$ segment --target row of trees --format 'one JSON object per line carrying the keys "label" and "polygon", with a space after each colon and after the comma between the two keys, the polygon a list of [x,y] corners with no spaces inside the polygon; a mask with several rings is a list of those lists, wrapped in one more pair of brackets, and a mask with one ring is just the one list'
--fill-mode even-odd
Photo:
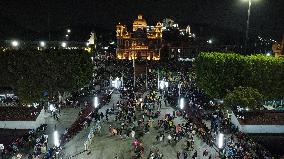
{"label": "row of trees", "polygon": [[74,91],[89,83],[92,77],[92,72],[93,68],[91,59],[89,54],[82,50],[65,50],[45,50],[41,51],[35,50],[8,50],[0,52],[0,87],[10,87],[16,91],[22,102],[27,103],[38,100],[46,96],[52,97],[59,92]]}
{"label": "row of trees", "polygon": [[257,90],[262,94],[263,94],[265,99],[282,99],[284,96],[284,59],[271,57],[269,56],[257,55],[245,56],[237,54],[228,54],[212,52],[212,53],[205,52],[200,54],[196,59],[195,64],[196,66],[197,84],[212,98],[224,99],[228,92],[234,90],[234,88],[241,86],[244,87],[251,87]]}

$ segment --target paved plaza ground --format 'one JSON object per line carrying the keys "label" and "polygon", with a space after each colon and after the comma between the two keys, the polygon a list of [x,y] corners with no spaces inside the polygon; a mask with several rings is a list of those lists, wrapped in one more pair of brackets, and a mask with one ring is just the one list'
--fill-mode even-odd
{"label": "paved plaza ground", "polygon": [[[90,151],[84,151],[84,143],[87,139],[87,137],[91,127],[87,128],[83,130],[79,133],[69,142],[65,145],[63,149],[65,158],[71,157],[75,159],[86,159],[90,158],[95,159],[113,159],[117,153],[118,159],[130,159],[133,154],[133,148],[131,145],[133,138],[129,138],[123,139],[119,136],[110,136],[108,131],[109,125],[114,124],[114,115],[111,115],[108,122],[104,119],[102,123],[102,131],[101,135],[95,135],[94,139],[90,147]],[[142,137],[142,141],[145,149],[144,158],[147,158],[151,149],[158,148],[163,155],[165,159],[175,159],[177,151],[183,152],[185,145],[185,139],[183,139],[175,145],[171,145],[167,143],[167,139],[163,142],[157,142],[156,137],[159,131],[154,128],[150,128],[150,132],[146,134]],[[206,158],[202,157],[202,153],[205,149],[209,149],[209,155],[206,157],[207,159],[210,154],[212,158],[215,158],[218,154],[215,149],[211,148],[205,143],[195,136],[194,138],[195,142],[194,148],[198,153],[198,158]],[[105,110],[112,107],[114,102],[116,104],[119,99],[119,94],[112,94],[112,98],[110,103],[102,107],[99,111],[105,113]],[[162,101],[161,114],[159,118],[162,119],[166,113],[172,113],[174,109],[171,107],[166,107]],[[181,117],[177,117],[174,122],[177,124],[185,121]],[[70,120],[61,123],[68,125],[72,119],[68,119]],[[188,151],[189,157],[193,155],[194,151]],[[74,116],[78,116],[75,112]],[[155,124],[158,122],[155,120]],[[94,124],[93,122],[91,126]]]}

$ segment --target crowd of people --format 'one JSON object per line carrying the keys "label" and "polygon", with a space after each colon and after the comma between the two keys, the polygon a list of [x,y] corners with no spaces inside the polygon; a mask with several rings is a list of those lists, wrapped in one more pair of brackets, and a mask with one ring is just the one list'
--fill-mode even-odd
{"label": "crowd of people", "polygon": [[[131,63],[126,62],[124,66],[120,68],[122,62],[113,62],[108,68],[108,61],[104,67],[98,67],[98,75],[95,77],[102,80],[99,83],[105,79],[109,79],[109,76],[118,77],[124,76],[125,81],[123,87],[120,91],[120,98],[118,102],[113,104],[112,108],[108,108],[105,112],[100,112],[87,102],[83,108],[79,108],[80,103],[75,101],[73,104],[75,108],[81,109],[77,118],[70,128],[66,129],[61,139],[61,144],[66,143],[83,129],[91,129],[84,144],[84,149],[90,152],[90,147],[96,134],[101,135],[101,130],[103,125],[107,124],[109,136],[132,140],[132,148],[131,157],[136,159],[143,157],[151,159],[162,159],[165,155],[157,148],[151,148],[148,154],[145,154],[146,145],[143,142],[143,136],[151,132],[154,128],[157,133],[155,137],[157,143],[166,143],[173,146],[180,142],[184,142],[184,149],[178,150],[176,155],[178,159],[196,158],[200,156],[205,159],[213,159],[212,150],[220,154],[220,157],[227,158],[248,158],[263,158],[268,159],[273,158],[271,154],[261,146],[252,140],[245,134],[238,131],[238,128],[233,126],[228,119],[226,113],[214,106],[205,95],[197,86],[195,82],[194,75],[188,76],[188,70],[183,71],[177,66],[172,67],[171,63],[162,65],[166,71],[179,72],[173,77],[163,77],[164,80],[171,81],[169,87],[161,89],[157,93],[158,83],[157,77],[155,74],[155,67],[162,70],[161,66],[156,65],[155,63],[149,66],[152,70],[147,77],[143,76],[137,76],[135,88],[132,74],[129,74],[132,68]],[[38,136],[33,132],[29,132],[28,137],[22,139],[30,145],[33,145],[34,151],[28,158],[34,158],[42,153],[46,153],[47,158],[51,158],[58,147],[52,147],[47,150],[47,137],[43,134]],[[27,109],[23,110],[18,111],[19,119],[26,119],[25,115],[28,111],[29,116],[36,116],[39,111]],[[195,141],[196,137],[206,144],[208,148],[203,149],[201,155],[197,149]],[[220,133],[225,133],[224,144],[221,149],[216,143],[217,138]],[[166,107],[172,106],[175,111],[161,114],[162,104]],[[9,148],[10,152],[18,152],[21,144],[17,144],[13,143]],[[181,97],[186,101],[185,107],[181,110],[178,105]],[[9,119],[9,108],[0,112],[5,114],[5,120]],[[110,101],[111,93],[102,100],[104,105]],[[57,121],[59,112],[54,111],[52,115]],[[114,69],[122,69],[118,71],[111,71]],[[176,122],[179,117],[182,121]],[[118,154],[113,157],[118,158]]]}
{"label": "crowd of people", "polygon": [[[217,142],[215,142],[219,133],[225,133],[226,135],[224,146],[220,151],[222,155],[231,158],[270,158],[273,156],[260,145],[253,141],[245,134],[238,131],[237,127],[231,124],[223,111],[219,110],[210,110],[210,102],[202,92],[197,87],[193,79],[189,79],[188,81],[183,81],[183,91],[182,95],[187,99],[188,104],[186,108],[187,117],[193,122],[197,129],[197,133],[201,139],[209,145],[213,147],[218,151],[218,145],[214,144]],[[172,101],[178,101],[178,96],[173,93],[173,95],[169,97],[169,96],[166,97],[169,103],[175,103]],[[172,89],[177,93],[178,86]]]}

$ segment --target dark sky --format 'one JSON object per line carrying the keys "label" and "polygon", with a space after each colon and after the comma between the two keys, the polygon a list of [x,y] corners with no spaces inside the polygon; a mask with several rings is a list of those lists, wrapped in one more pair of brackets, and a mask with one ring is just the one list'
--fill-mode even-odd
{"label": "dark sky", "polygon": [[[117,22],[132,23],[133,19],[140,13],[144,15],[147,21],[151,24],[166,17],[171,17],[181,24],[208,24],[241,31],[245,31],[248,3],[243,0],[0,0],[0,13],[3,17],[12,21],[21,26],[26,27],[35,31],[41,31],[48,30],[48,13],[50,13],[50,25],[52,29],[74,25],[87,24],[85,23],[93,24],[98,27],[105,27],[112,30]],[[269,35],[280,38],[284,32],[284,0],[255,0],[252,6],[251,21],[251,29],[255,32],[261,35]]]}

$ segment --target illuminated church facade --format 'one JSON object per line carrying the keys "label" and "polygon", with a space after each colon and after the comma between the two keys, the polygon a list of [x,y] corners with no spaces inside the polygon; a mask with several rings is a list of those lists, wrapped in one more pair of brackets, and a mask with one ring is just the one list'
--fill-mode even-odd
{"label": "illuminated church facade", "polygon": [[128,31],[126,25],[123,25],[119,23],[116,27],[117,47],[116,51],[116,55],[117,59],[125,59],[130,60],[134,59],[151,60],[160,60],[160,51],[162,44],[162,25],[159,21],[155,26],[148,26],[146,21],[147,20],[143,19],[142,15],[138,15],[138,19],[136,19],[133,23],[133,27],[132,31]]}

